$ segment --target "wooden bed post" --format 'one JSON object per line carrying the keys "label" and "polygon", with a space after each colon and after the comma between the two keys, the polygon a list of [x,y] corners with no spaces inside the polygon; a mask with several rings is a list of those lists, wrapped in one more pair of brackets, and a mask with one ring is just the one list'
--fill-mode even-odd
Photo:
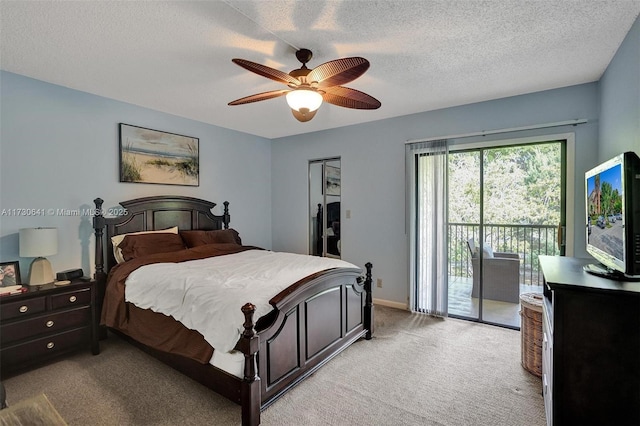
{"label": "wooden bed post", "polygon": [[102,206],[104,201],[100,198],[94,199],[95,209],[93,221],[93,224],[96,242],[95,247],[95,253],[96,279],[98,279],[98,275],[104,275],[103,245],[103,235],[105,222],[102,213]]}
{"label": "wooden bed post", "polygon": [[254,426],[260,424],[261,399],[261,392],[260,379],[257,373],[257,362],[256,355],[259,349],[259,337],[255,332],[253,318],[256,308],[253,304],[247,303],[241,309],[245,317],[245,321],[243,325],[244,329],[236,348],[242,352],[245,358],[244,371],[244,377],[241,384],[242,426]]}
{"label": "wooden bed post", "polygon": [[365,298],[364,315],[364,326],[367,331],[365,337],[366,341],[371,339],[374,331],[374,309],[372,293],[372,264],[369,262],[365,264],[366,270],[366,277],[364,287],[366,294]]}
{"label": "wooden bed post", "polygon": [[[104,254],[103,252],[104,248],[103,236],[105,224],[105,219],[102,213],[103,200],[99,198],[94,199],[95,211],[93,220],[93,224],[95,235],[95,278],[100,290],[104,288],[104,284],[106,279],[106,275],[104,271]],[[99,294],[99,297],[103,297],[103,294]]]}
{"label": "wooden bed post", "polygon": [[96,305],[98,320],[98,330],[99,338],[103,339],[107,338],[107,329],[103,326],[99,326],[101,310],[105,294],[106,282],[106,274],[104,270],[104,244],[103,237],[105,225],[105,219],[102,212],[103,199],[99,198],[94,199],[95,209],[93,220],[93,224],[95,236],[95,269],[96,293]]}
{"label": "wooden bed post", "polygon": [[229,206],[229,202],[227,201],[226,201],[222,204],[224,205],[223,220],[224,225],[224,229],[228,229],[229,228],[230,218],[228,206]]}
{"label": "wooden bed post", "polygon": [[[100,308],[104,299],[106,283],[106,274],[104,270],[104,243],[103,239],[105,224],[105,219],[102,212],[103,200],[99,198],[94,199],[95,209],[93,220],[93,224],[95,236],[95,270],[96,290],[97,307]],[[100,328],[100,338],[106,338],[106,328]],[[101,308],[98,312],[99,317]]]}

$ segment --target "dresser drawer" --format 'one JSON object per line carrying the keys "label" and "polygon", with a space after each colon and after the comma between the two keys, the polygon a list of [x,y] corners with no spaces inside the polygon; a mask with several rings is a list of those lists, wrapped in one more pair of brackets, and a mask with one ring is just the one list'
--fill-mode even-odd
{"label": "dresser drawer", "polygon": [[90,327],[85,327],[44,337],[21,344],[3,348],[0,352],[3,370],[18,365],[26,365],[31,363],[66,351],[73,348],[77,348],[84,342],[89,346],[90,331]]}
{"label": "dresser drawer", "polygon": [[90,322],[91,316],[91,309],[88,305],[77,309],[63,312],[42,315],[34,318],[17,321],[7,324],[3,324],[0,331],[0,344],[4,346],[13,342],[30,338],[46,333],[56,333],[68,328],[84,326]]}
{"label": "dresser drawer", "polygon": [[2,304],[0,311],[0,319],[5,320],[29,316],[46,311],[46,297],[44,296],[27,299],[17,302],[6,303]]}
{"label": "dresser drawer", "polygon": [[100,352],[97,329],[97,314],[94,297],[96,286],[95,281],[76,280],[65,286],[56,286],[52,284],[27,287],[27,291],[20,294],[0,298],[0,378],[8,377],[56,357],[61,356],[76,349],[90,349],[95,356]]}
{"label": "dresser drawer", "polygon": [[87,288],[79,290],[53,295],[51,297],[51,309],[55,310],[56,309],[64,308],[81,305],[86,305],[90,304],[91,300],[91,288]]}

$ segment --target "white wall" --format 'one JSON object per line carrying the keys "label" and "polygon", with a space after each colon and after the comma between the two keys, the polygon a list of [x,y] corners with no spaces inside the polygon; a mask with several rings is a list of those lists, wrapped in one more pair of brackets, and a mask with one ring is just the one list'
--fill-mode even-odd
{"label": "white wall", "polygon": [[[222,201],[230,201],[231,226],[238,229],[244,243],[271,248],[271,151],[270,140],[221,128],[50,84],[7,72],[0,73],[0,210],[25,208],[44,209],[73,209],[93,207],[93,201],[97,196],[105,200],[104,208],[117,206],[120,201],[146,196],[172,194],[202,198],[218,203],[213,212],[222,214]],[[118,126],[119,122],[196,137],[200,144],[200,187],[128,183],[119,183]],[[88,274],[93,268],[93,245],[91,217],[74,217],[54,215],[34,216],[7,216],[0,216],[0,261],[19,260],[18,231],[22,227],[57,226],[59,233],[59,250],[57,255],[49,257],[55,271],[80,267]],[[22,275],[26,277],[30,259],[20,259]]]}
{"label": "white wall", "polygon": [[[368,260],[374,264],[374,278],[383,280],[383,288],[374,288],[374,298],[405,304],[408,296],[408,245],[405,230],[405,192],[404,141],[475,132],[485,130],[508,128],[577,119],[588,119],[588,124],[528,132],[522,136],[575,132],[576,147],[574,180],[576,194],[582,194],[584,173],[597,158],[598,106],[597,84],[587,84],[406,116],[309,134],[278,139],[272,141],[272,238],[274,250],[307,253],[307,161],[316,158],[340,156],[342,163],[342,210],[351,209],[351,219],[342,218],[341,233],[343,259],[362,267]],[[577,223],[581,223],[584,209],[582,195],[576,195],[574,209]],[[584,255],[584,234],[576,233],[575,239],[576,255]],[[344,110],[344,114],[366,114],[366,111]],[[326,105],[321,108],[338,108]]]}

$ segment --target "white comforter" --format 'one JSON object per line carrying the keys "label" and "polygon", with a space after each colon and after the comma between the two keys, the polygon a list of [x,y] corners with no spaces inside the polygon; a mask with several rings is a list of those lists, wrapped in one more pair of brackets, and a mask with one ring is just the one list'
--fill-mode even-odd
{"label": "white comforter", "polygon": [[244,317],[240,309],[248,301],[256,306],[255,320],[273,310],[269,300],[291,284],[313,273],[336,267],[358,268],[353,264],[337,259],[262,250],[249,250],[239,253],[179,263],[160,263],[143,266],[132,272],[125,282],[125,300],[139,307],[172,316],[188,328],[197,330],[215,350],[227,352],[233,350],[243,329]]}

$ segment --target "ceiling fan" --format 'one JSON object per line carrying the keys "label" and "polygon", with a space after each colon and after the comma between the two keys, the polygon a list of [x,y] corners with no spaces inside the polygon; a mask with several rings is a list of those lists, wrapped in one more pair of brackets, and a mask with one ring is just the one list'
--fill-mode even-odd
{"label": "ceiling fan", "polygon": [[363,74],[370,66],[369,61],[361,57],[351,57],[334,60],[324,63],[313,69],[307,68],[306,63],[312,59],[312,52],[308,49],[298,49],[295,56],[303,64],[300,68],[292,71],[288,74],[270,67],[242,59],[231,59],[234,63],[252,72],[284,84],[290,88],[255,94],[232,101],[227,105],[239,105],[276,98],[285,95],[294,117],[301,122],[306,122],[313,118],[323,101],[342,107],[356,109],[378,109],[381,105],[380,101],[369,95],[360,91],[341,86],[354,80]]}

